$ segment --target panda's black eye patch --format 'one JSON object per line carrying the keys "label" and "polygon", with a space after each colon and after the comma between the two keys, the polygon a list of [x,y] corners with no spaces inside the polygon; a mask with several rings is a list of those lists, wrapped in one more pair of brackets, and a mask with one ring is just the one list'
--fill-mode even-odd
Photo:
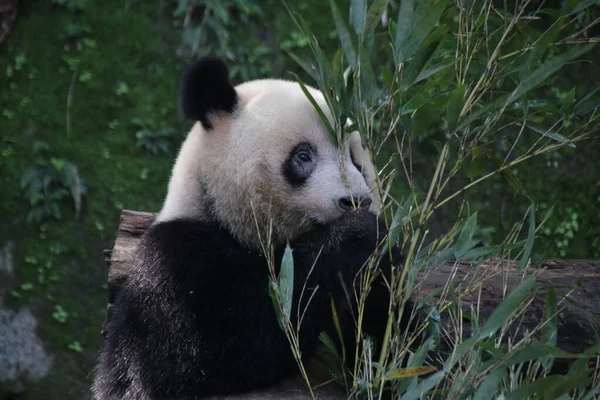
{"label": "panda's black eye patch", "polygon": [[295,146],[286,160],[283,165],[283,173],[287,180],[292,186],[297,187],[302,186],[314,170],[316,166],[317,156],[315,148],[309,143],[301,143]]}

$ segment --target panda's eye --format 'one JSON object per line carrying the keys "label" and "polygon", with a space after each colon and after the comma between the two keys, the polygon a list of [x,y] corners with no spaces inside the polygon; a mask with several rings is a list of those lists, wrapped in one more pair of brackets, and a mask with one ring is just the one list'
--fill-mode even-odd
{"label": "panda's eye", "polygon": [[312,161],[312,159],[309,153],[304,151],[302,151],[298,153],[297,152],[296,157],[301,161],[307,163],[311,161]]}
{"label": "panda's eye", "polygon": [[311,143],[303,142],[297,145],[293,148],[285,162],[283,164],[283,174],[289,183],[294,187],[301,187],[311,175],[316,168],[318,163],[318,153],[316,148]]}

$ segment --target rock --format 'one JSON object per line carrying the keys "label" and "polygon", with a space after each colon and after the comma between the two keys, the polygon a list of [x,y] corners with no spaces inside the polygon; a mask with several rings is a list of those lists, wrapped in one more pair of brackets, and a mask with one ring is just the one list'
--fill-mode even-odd
{"label": "rock", "polygon": [[9,242],[0,249],[0,302],[0,383],[4,389],[13,394],[17,394],[25,390],[22,381],[39,379],[48,374],[51,364],[51,359],[47,354],[39,337],[36,332],[37,320],[28,307],[22,307],[17,311],[3,307],[3,296],[10,290],[11,278],[14,273],[13,255],[14,243]]}

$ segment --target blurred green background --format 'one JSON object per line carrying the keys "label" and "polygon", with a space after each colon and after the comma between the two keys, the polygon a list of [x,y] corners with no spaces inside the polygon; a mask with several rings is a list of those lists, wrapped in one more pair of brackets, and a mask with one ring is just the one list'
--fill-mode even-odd
{"label": "blurred green background", "polygon": [[[213,54],[227,58],[235,83],[259,77],[290,77],[291,70],[313,84],[287,52],[309,61],[311,54],[306,39],[296,30],[280,0],[146,0],[29,0],[20,2],[17,20],[0,48],[0,237],[3,264],[14,266],[14,275],[0,271],[0,309],[31,311],[38,319],[37,333],[53,360],[48,374],[34,384],[23,376],[0,383],[0,397],[32,399],[86,399],[106,303],[106,267],[103,250],[111,247],[115,237],[121,209],[159,211],[175,154],[191,123],[183,119],[178,109],[177,92],[178,79],[185,66],[201,54]],[[600,142],[597,137],[573,148],[567,148],[535,158],[514,169],[508,177],[501,174],[470,191],[433,217],[432,236],[451,229],[463,201],[467,201],[471,212],[478,211],[484,242],[499,242],[515,222],[523,218],[532,200],[538,205],[540,217],[554,207],[534,246],[534,258],[596,258],[600,256]],[[600,57],[596,48],[586,55],[586,61],[563,68],[543,93],[557,110],[598,86]],[[299,0],[292,5],[307,21],[328,55],[340,46],[327,1]],[[442,140],[429,124],[414,142],[414,176],[417,190],[427,191]],[[583,28],[600,17],[600,8],[596,4],[574,16],[570,29]],[[462,187],[488,167],[476,159],[458,176],[454,187]],[[532,20],[531,31],[520,31],[524,41],[552,24],[551,12]],[[400,173],[392,193],[401,196],[409,191]],[[383,55],[373,63],[385,67],[391,62]],[[561,1],[543,2],[544,8],[560,7]],[[510,144],[500,141],[495,144],[500,153]],[[398,1],[390,2],[390,12],[397,14]],[[345,16],[350,4],[338,2]],[[543,3],[531,2],[532,13]],[[4,367],[0,353],[0,381]]]}

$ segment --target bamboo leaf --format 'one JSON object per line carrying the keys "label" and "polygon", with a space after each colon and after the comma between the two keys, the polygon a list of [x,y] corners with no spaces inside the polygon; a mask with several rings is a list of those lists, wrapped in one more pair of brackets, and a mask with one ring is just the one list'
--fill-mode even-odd
{"label": "bamboo leaf", "polygon": [[522,247],[523,243],[494,245],[482,247],[472,248],[466,253],[462,255],[461,259],[476,259],[484,257],[488,257],[494,255],[500,254],[504,251],[513,250]]}
{"label": "bamboo leaf", "polygon": [[445,371],[439,371],[424,379],[420,385],[415,385],[410,387],[402,396],[402,400],[414,400],[423,399],[422,394],[429,392],[433,388],[438,385],[445,375]]}
{"label": "bamboo leaf", "polygon": [[367,100],[368,104],[373,104],[376,100],[377,94],[378,94],[376,78],[372,68],[370,56],[365,48],[359,43],[358,49],[360,78],[362,83],[361,87],[363,96],[363,100]]}
{"label": "bamboo leaf", "polygon": [[412,196],[409,196],[404,202],[396,211],[396,212],[389,227],[387,239],[382,247],[380,255],[382,258],[389,250],[389,249],[394,247],[398,244],[402,230],[403,225],[402,222],[408,215],[410,211],[410,206],[413,200]]}
{"label": "bamboo leaf", "polygon": [[508,97],[508,95],[503,95],[497,99],[474,111],[466,118],[464,118],[457,128],[457,130],[461,130],[467,127],[479,119],[485,117],[489,113],[493,112],[494,108],[498,108],[500,104],[504,103]]}
{"label": "bamboo leaf", "polygon": [[545,323],[542,329],[542,342],[547,345],[552,346],[556,346],[557,338],[557,299],[556,292],[553,286],[549,286],[545,302],[544,319]]}
{"label": "bamboo leaf", "polygon": [[506,395],[504,400],[518,400],[527,399],[531,396],[535,395],[537,399],[543,399],[547,400],[558,399],[563,395],[568,393],[575,388],[587,385],[592,380],[588,371],[583,371],[575,374],[566,376],[554,375],[547,376],[536,380],[528,384],[522,386]]}
{"label": "bamboo leaf", "polygon": [[273,303],[280,328],[285,332],[287,328],[285,319],[283,315],[281,306],[280,301],[280,293],[278,284],[269,277],[269,285],[268,287],[269,291],[269,295]]}
{"label": "bamboo leaf", "polygon": [[572,49],[563,54],[557,55],[543,64],[525,78],[509,96],[506,102],[505,106],[509,105],[537,86],[548,78],[569,62],[581,56],[591,50],[594,46],[594,44],[590,44]]}
{"label": "bamboo leaf", "polygon": [[523,271],[527,265],[530,257],[535,237],[535,205],[533,202],[530,207],[529,218],[529,227],[528,236],[526,242],[526,244],[523,255],[519,263],[518,270]]}
{"label": "bamboo leaf", "polygon": [[334,0],[330,0],[330,6],[334,22],[340,41],[340,43],[347,61],[351,69],[355,69],[357,62],[357,56],[352,37],[350,32],[347,26],[342,17],[339,9],[336,4]]}
{"label": "bamboo leaf", "polygon": [[539,61],[542,56],[550,46],[551,44],[555,42],[564,24],[557,22],[553,26],[542,34],[543,36],[537,40],[530,53],[520,72],[520,79],[523,80],[530,74],[533,68]]}
{"label": "bamboo leaf", "polygon": [[599,398],[596,396],[600,395],[600,384],[598,384],[590,388],[588,393],[578,399],[579,400],[596,400]]}
{"label": "bamboo leaf", "polygon": [[562,8],[561,12],[565,12],[568,13],[564,16],[569,16],[578,13],[591,6],[600,4],[600,0],[572,0],[568,1],[565,1]]}
{"label": "bamboo leaf", "polygon": [[414,400],[421,399],[423,394],[428,392],[433,388],[439,384],[444,377],[460,359],[476,345],[477,341],[477,337],[471,337],[463,342],[445,362],[443,369],[424,379],[420,385],[409,388],[402,397],[402,400]]}
{"label": "bamboo leaf", "polygon": [[320,333],[319,338],[320,340],[331,352],[333,354],[339,359],[341,360],[342,359],[332,339],[327,332],[324,331]]}
{"label": "bamboo leaf", "polygon": [[279,289],[284,317],[286,324],[290,321],[293,299],[294,277],[294,262],[291,249],[288,242],[286,246],[282,260],[279,278]]}
{"label": "bamboo leaf", "polygon": [[490,399],[494,397],[493,395],[498,392],[499,387],[507,374],[507,370],[503,368],[499,368],[492,371],[481,383],[477,389],[473,397],[473,400],[486,400]]}
{"label": "bamboo leaf", "polygon": [[580,116],[592,111],[595,109],[600,108],[600,97],[594,97],[600,90],[600,85],[594,88],[583,97],[574,105],[575,113]]}
{"label": "bamboo leaf", "polygon": [[514,190],[518,193],[522,193],[524,189],[523,185],[519,178],[516,176],[514,172],[509,169],[505,169],[501,171],[501,175]]}
{"label": "bamboo leaf", "polygon": [[[481,366],[481,370],[493,367],[495,369],[502,369],[516,364],[520,364],[543,358],[552,359],[556,358],[573,359],[589,359],[589,356],[578,354],[569,353],[555,347],[546,345],[539,342],[531,342],[515,351],[506,359],[498,364],[497,359],[493,359],[485,363]],[[505,355],[501,353],[500,356]]]}
{"label": "bamboo leaf", "polygon": [[464,102],[465,87],[462,85],[458,85],[455,90],[451,93],[449,102],[447,110],[447,116],[448,132],[454,132],[458,122],[459,118]]}
{"label": "bamboo leaf", "polygon": [[454,62],[448,62],[444,63],[438,64],[425,70],[421,72],[414,82],[415,83],[417,83],[428,78],[441,71],[444,70],[449,67],[454,65]]}
{"label": "bamboo leaf", "polygon": [[437,53],[448,30],[448,26],[444,25],[434,30],[416,52],[412,59],[405,68],[400,78],[400,82],[399,86],[401,90],[406,90],[406,89],[431,75],[423,77],[424,70]]}
{"label": "bamboo leaf", "polygon": [[351,0],[350,6],[349,19],[354,31],[357,35],[361,35],[365,30],[366,23],[367,17],[367,0]]}
{"label": "bamboo leaf", "polygon": [[492,335],[512,317],[527,298],[531,294],[535,280],[535,276],[530,276],[522,282],[511,292],[508,295],[489,317],[479,333],[479,338],[483,339]]}
{"label": "bamboo leaf", "polygon": [[[422,343],[412,356],[410,357],[409,362],[410,362],[409,367],[421,366],[424,362],[429,352],[434,346],[434,339],[430,336],[426,341]],[[404,380],[404,381],[398,383],[398,393],[402,393],[406,391],[410,386],[416,383],[417,379],[416,377],[412,377],[414,378]]]}
{"label": "bamboo leaf", "polygon": [[[541,339],[542,343],[548,346],[556,347],[558,331],[557,318],[557,313],[558,312],[556,291],[552,285],[548,289],[545,302],[544,315],[544,325],[542,326]],[[542,360],[542,364],[546,371],[550,372],[554,361],[553,357],[548,357]]]}
{"label": "bamboo leaf", "polygon": [[316,72],[312,66],[307,62],[291,51],[290,50],[286,50],[286,52],[290,58],[296,62],[310,77],[316,81],[318,80],[316,73]]}
{"label": "bamboo leaf", "polygon": [[427,354],[432,348],[434,344],[433,338],[428,338],[415,352],[413,356],[410,361],[410,366],[417,366],[421,365],[426,360]]}
{"label": "bamboo leaf", "polygon": [[391,380],[408,378],[422,375],[431,373],[437,371],[437,368],[433,366],[420,366],[416,367],[410,367],[404,368],[394,369],[385,374],[384,379],[387,380]]}
{"label": "bamboo leaf", "polygon": [[397,26],[395,45],[395,58],[396,64],[400,64],[413,56],[415,52],[424,41],[435,26],[446,8],[447,2],[443,0],[425,1],[419,2],[416,11],[414,2],[405,0],[401,2]]}
{"label": "bamboo leaf", "polygon": [[[503,169],[500,173],[501,175],[512,188],[518,193],[523,192],[524,188],[522,183],[519,179],[514,172],[509,169]],[[489,161],[497,168],[502,168],[504,165],[504,161],[497,156],[489,153],[486,153],[488,161]]]}
{"label": "bamboo leaf", "polygon": [[600,351],[600,341],[594,345],[588,348],[582,353],[584,357],[579,359],[573,363],[569,369],[569,375],[576,373],[576,372],[588,369],[589,362],[588,357],[596,357]]}
{"label": "bamboo leaf", "polygon": [[325,87],[329,82],[329,63],[315,36],[311,32],[310,28],[304,19],[299,15],[291,11],[286,1],[282,1],[291,19],[299,30],[307,40],[315,59],[317,68],[314,75],[310,76],[315,76],[316,80],[320,87]]}
{"label": "bamboo leaf", "polygon": [[427,132],[431,125],[438,124],[448,106],[449,96],[447,95],[439,95],[431,100],[428,107],[423,107],[418,110],[412,120],[412,131],[424,134]]}
{"label": "bamboo leaf", "polygon": [[419,93],[404,104],[403,104],[401,109],[399,115],[404,115],[411,114],[430,102],[432,98],[422,93]]}
{"label": "bamboo leaf", "polygon": [[542,135],[550,138],[561,143],[567,144],[570,147],[574,148],[577,146],[569,140],[569,139],[557,133],[546,130],[540,127],[529,123],[525,125],[532,130]]}
{"label": "bamboo leaf", "polygon": [[292,73],[292,77],[293,76],[300,86],[303,92],[317,112],[328,132],[334,141],[337,141],[337,136],[334,129],[326,115],[307,88],[297,75]]}
{"label": "bamboo leaf", "polygon": [[[399,59],[400,55],[400,49],[408,39],[412,24],[415,7],[415,0],[404,0],[400,2],[398,18],[395,27],[396,28],[394,45],[396,65],[400,63]],[[390,28],[394,27],[394,25],[390,23]]]}
{"label": "bamboo leaf", "polygon": [[368,8],[365,25],[364,32],[368,34],[372,33],[375,29],[388,5],[389,0],[374,0],[370,7]]}
{"label": "bamboo leaf", "polygon": [[462,258],[468,251],[472,249],[476,242],[473,239],[475,232],[477,228],[477,212],[476,212],[470,216],[465,223],[461,231],[456,243],[454,247],[454,255],[456,259]]}

